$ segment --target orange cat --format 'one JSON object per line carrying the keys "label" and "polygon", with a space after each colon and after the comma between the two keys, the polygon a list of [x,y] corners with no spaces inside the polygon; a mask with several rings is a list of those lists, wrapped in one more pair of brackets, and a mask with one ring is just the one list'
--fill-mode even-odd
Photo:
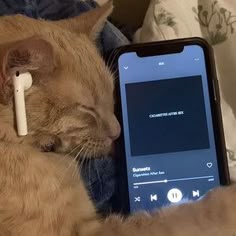
{"label": "orange cat", "polygon": [[[113,78],[92,42],[103,25],[112,8],[112,4],[111,3],[78,18],[64,21],[52,22],[34,20],[20,15],[3,17],[0,18],[0,122],[0,232],[8,231],[10,235],[54,235],[91,235],[88,233],[98,226],[96,212],[86,192],[82,181],[77,173],[77,168],[75,159],[81,156],[94,157],[108,153],[115,138],[119,136],[120,127],[113,113]],[[26,107],[28,116],[29,136],[20,138],[16,136],[13,104],[12,75],[17,71],[23,72],[30,71],[33,77],[33,86],[26,94]],[[53,151],[54,153],[40,151]]]}
{"label": "orange cat", "polygon": [[[120,134],[120,127],[113,113],[113,78],[93,44],[96,35],[102,27],[106,18],[112,10],[112,4],[108,3],[101,8],[97,9],[73,19],[54,22],[34,20],[20,15],[0,18],[0,158],[0,236],[9,236],[124,236],[129,235],[144,236],[190,236],[200,235],[213,236],[233,236],[236,231],[236,227],[234,223],[236,216],[236,188],[232,187],[218,190],[210,194],[203,201],[183,206],[166,209],[150,216],[146,214],[139,214],[124,220],[117,216],[111,217],[106,220],[99,219],[94,207],[88,196],[83,183],[78,173],[75,159],[81,156],[94,157],[108,153],[114,140]],[[33,87],[26,92],[26,106],[28,117],[29,135],[25,137],[18,137],[15,130],[15,123],[12,84],[12,75],[17,71],[23,72],[30,71],[33,77]]]}

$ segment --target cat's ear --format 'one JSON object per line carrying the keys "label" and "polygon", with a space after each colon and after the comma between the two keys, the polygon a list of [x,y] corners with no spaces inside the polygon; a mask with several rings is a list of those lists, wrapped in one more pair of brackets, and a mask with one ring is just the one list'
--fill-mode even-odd
{"label": "cat's ear", "polygon": [[56,23],[60,26],[73,32],[83,33],[87,35],[93,40],[95,40],[100,32],[101,32],[103,28],[107,18],[111,13],[113,9],[113,1],[109,1],[102,6],[101,6],[80,15],[80,16],[64,20],[57,21]]}
{"label": "cat's ear", "polygon": [[53,49],[50,43],[42,39],[36,37],[32,37],[27,39],[12,43],[0,45],[0,103],[7,104],[13,95],[13,84],[12,77],[18,70],[20,73],[36,71],[39,73],[46,73],[51,71],[55,68]]}

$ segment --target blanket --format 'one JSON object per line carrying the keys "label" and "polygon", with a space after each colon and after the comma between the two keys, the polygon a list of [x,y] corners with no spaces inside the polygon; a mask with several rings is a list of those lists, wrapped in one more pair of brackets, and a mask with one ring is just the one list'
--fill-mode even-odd
{"label": "blanket", "polygon": [[224,127],[231,178],[234,182],[236,178],[236,121],[235,117],[236,113],[236,96],[235,92],[236,88],[236,81],[235,77],[236,73],[236,50],[235,46],[236,36],[236,2],[227,0],[151,0],[143,25],[136,33],[134,40],[137,42],[157,41],[171,39],[191,37],[200,37],[204,38],[213,46],[216,59],[218,78],[220,82],[221,98],[222,96],[221,103]]}
{"label": "blanket", "polygon": [[[97,6],[96,2],[89,0],[84,1],[80,0],[65,0],[67,1],[59,0],[0,0],[0,15],[23,14],[33,18],[41,18],[51,20],[58,20],[76,16]],[[109,157],[105,157],[100,159],[94,160],[92,159],[83,166],[82,171],[82,175],[92,200],[94,200],[96,206],[99,211],[104,214],[109,214],[110,210],[111,202],[115,187],[115,174],[114,161]],[[111,23],[107,22],[97,42],[102,54],[107,52],[117,47],[128,43],[128,41],[124,35],[114,26]]]}

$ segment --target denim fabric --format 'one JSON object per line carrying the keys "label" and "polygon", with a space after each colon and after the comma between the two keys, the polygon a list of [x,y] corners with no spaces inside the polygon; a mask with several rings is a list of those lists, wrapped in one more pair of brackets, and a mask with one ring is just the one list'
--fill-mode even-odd
{"label": "denim fabric", "polygon": [[[96,7],[96,3],[91,0],[82,1],[80,0],[36,0],[0,0],[0,15],[9,15],[18,13],[26,15],[33,18],[40,18],[52,20],[64,19],[70,17],[76,16],[93,8]],[[92,200],[94,200],[98,210],[105,214],[110,212],[111,200],[114,193],[115,179],[115,173],[114,162],[115,161],[108,157],[89,161],[82,170],[82,175]],[[107,22],[102,33],[101,34],[98,41],[98,46],[100,49],[102,54],[107,52],[119,46],[129,43],[125,36],[114,26],[111,23]]]}

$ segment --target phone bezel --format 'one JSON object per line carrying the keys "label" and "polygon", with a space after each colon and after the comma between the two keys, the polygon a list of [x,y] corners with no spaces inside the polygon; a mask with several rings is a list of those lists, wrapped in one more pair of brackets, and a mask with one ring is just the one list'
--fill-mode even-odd
{"label": "phone bezel", "polygon": [[[166,41],[137,44],[123,46],[112,51],[109,55],[109,60],[111,57],[113,61],[112,66],[114,70],[114,73],[117,78],[115,85],[116,109],[116,114],[123,130],[123,123],[120,91],[118,67],[118,59],[122,54],[130,52],[135,52],[140,56],[149,56],[171,54],[181,52],[185,46],[192,45],[197,45],[203,48],[206,64],[207,76],[210,98],[210,103],[212,112],[214,135],[216,144],[217,160],[218,161],[220,181],[221,185],[230,185],[230,179],[228,167],[227,156],[222,119],[220,101],[219,89],[215,65],[214,55],[212,47],[202,38],[187,38],[185,39],[170,40]],[[127,214],[130,212],[128,188],[127,169],[123,131],[120,137],[115,144],[116,150],[115,154],[116,158],[117,177],[118,181],[116,187],[116,193],[113,200],[113,210],[120,213]],[[215,95],[217,99],[215,100]]]}

